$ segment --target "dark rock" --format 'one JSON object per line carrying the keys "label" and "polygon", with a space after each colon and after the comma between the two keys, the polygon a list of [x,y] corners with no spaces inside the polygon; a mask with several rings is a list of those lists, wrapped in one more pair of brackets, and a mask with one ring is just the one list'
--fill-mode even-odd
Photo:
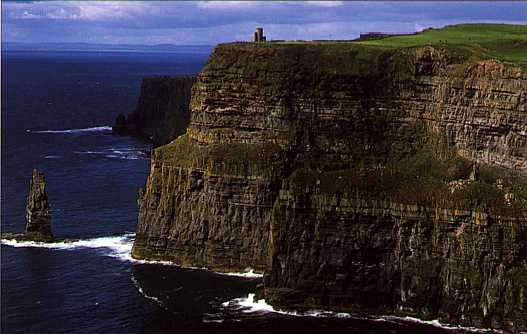
{"label": "dark rock", "polygon": [[[249,267],[266,272],[263,291],[257,292],[275,305],[286,308],[321,308],[356,312],[407,315],[469,325],[525,331],[527,271],[526,216],[525,204],[504,205],[504,192],[488,180],[488,175],[470,180],[468,166],[500,167],[518,174],[524,182],[527,171],[527,99],[527,75],[519,68],[494,60],[473,60],[451,49],[424,47],[385,50],[378,48],[369,49],[347,43],[337,46],[306,44],[267,46],[240,43],[217,46],[193,88],[191,103],[192,114],[187,133],[153,151],[149,179],[139,198],[139,220],[132,255],[137,258],[171,260],[187,266],[204,266],[223,271],[238,271]],[[462,190],[452,189],[449,181],[454,181]]]}
{"label": "dark rock", "polygon": [[26,215],[26,224],[25,233],[26,237],[35,241],[52,241],[54,238],[52,233],[50,208],[46,191],[46,184],[43,173],[42,173],[34,168],[32,176],[29,193],[27,198]]}
{"label": "dark rock", "polygon": [[142,82],[141,91],[137,107],[135,111],[127,115],[122,113],[117,116],[113,129],[113,133],[119,135],[131,135],[144,137],[153,141],[154,146],[164,145],[184,133],[188,125],[190,118],[190,113],[189,106],[192,86],[197,78],[190,76],[162,76],[160,77],[145,77]]}
{"label": "dark rock", "polygon": [[431,208],[380,201],[367,201],[355,198],[354,194],[343,195],[339,198],[319,192],[308,195],[290,188],[281,192],[274,211],[270,231],[271,261],[264,280],[266,301],[278,308],[287,309],[323,308],[369,315],[394,314],[469,326],[510,330],[525,330],[527,315],[527,300],[522,297],[527,284],[527,216],[510,218],[484,214],[479,211]]}

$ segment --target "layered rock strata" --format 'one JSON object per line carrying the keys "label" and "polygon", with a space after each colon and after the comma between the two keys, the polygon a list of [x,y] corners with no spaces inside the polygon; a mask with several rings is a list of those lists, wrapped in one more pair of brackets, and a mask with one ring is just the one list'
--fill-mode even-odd
{"label": "layered rock strata", "polygon": [[[219,270],[239,270],[249,267],[266,272],[265,295],[271,302],[282,307],[322,307],[339,310],[408,314],[429,318],[440,316],[447,321],[525,330],[525,291],[525,211],[521,203],[493,209],[493,203],[502,203],[504,194],[484,182],[468,186],[458,206],[431,166],[424,165],[429,173],[424,180],[391,172],[392,166],[428,148],[438,160],[451,155],[525,175],[527,171],[527,76],[520,68],[492,60],[473,60],[460,50],[428,47],[387,50],[351,44],[230,44],[217,46],[192,89],[191,120],[185,135],[153,151],[149,181],[139,197],[140,212],[136,239],[133,249],[133,257],[172,260],[185,265],[210,267]],[[497,196],[475,201],[469,199],[484,189]],[[325,181],[316,175],[334,175],[334,180]],[[309,177],[297,178],[299,171],[307,169]],[[339,177],[350,182],[336,186]],[[289,189],[294,175],[295,192]]]}
{"label": "layered rock strata", "polygon": [[155,147],[169,142],[185,132],[190,119],[190,112],[189,108],[191,89],[195,81],[195,77],[189,76],[161,76],[159,77],[144,77],[141,87],[141,91],[136,110],[127,115],[121,114],[118,116],[113,127],[113,133],[121,135],[136,135],[151,139]]}
{"label": "layered rock strata", "polygon": [[1,238],[21,241],[51,242],[55,241],[52,231],[51,222],[51,211],[46,190],[46,183],[43,173],[34,168],[27,197],[26,214],[26,224],[24,233],[2,233]]}
{"label": "layered rock strata", "polygon": [[527,288],[527,214],[523,213],[507,217],[488,213],[483,209],[448,209],[405,203],[369,199],[356,189],[348,188],[342,192],[332,192],[327,189],[335,186],[332,180],[314,175],[309,182],[306,178],[290,177],[285,183],[275,204],[270,232],[270,264],[265,277],[265,300],[278,308],[293,309],[312,309],[327,308],[359,314],[392,314],[439,320],[443,322],[483,328],[497,328],[509,331],[526,330],[527,300],[524,295]]}
{"label": "layered rock strata", "polygon": [[27,199],[26,214],[26,221],[25,236],[30,239],[37,241],[50,241],[54,240],[51,228],[51,219],[50,208],[46,191],[46,184],[43,173],[33,168],[31,183],[30,181],[30,188]]}

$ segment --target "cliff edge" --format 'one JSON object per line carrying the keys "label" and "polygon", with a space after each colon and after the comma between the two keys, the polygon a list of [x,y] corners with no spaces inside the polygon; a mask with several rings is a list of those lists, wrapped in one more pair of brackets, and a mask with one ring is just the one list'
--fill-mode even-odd
{"label": "cliff edge", "polygon": [[353,43],[238,43],[218,45],[192,88],[191,119],[185,134],[153,151],[149,179],[139,198],[139,220],[132,255],[137,258],[171,260],[183,265],[203,266],[222,271],[237,271],[251,268],[265,273],[264,294],[267,301],[280,308],[321,308],[370,314],[400,314],[473,326],[499,328],[514,331],[527,329],[527,301],[524,297],[527,284],[527,79],[524,64],[462,46],[440,44],[395,46],[369,45],[370,41]]}
{"label": "cliff edge", "polygon": [[144,78],[141,87],[141,91],[136,110],[127,115],[121,113],[118,116],[113,127],[113,133],[120,135],[136,135],[150,139],[156,147],[167,143],[184,133],[188,125],[190,118],[190,112],[189,107],[191,90],[196,78],[191,76],[152,76]]}

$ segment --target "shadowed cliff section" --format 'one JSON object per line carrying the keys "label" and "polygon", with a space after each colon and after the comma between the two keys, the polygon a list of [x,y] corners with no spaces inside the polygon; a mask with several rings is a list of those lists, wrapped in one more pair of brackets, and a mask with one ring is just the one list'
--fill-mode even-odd
{"label": "shadowed cliff section", "polygon": [[117,118],[113,127],[113,133],[121,135],[135,135],[144,137],[150,139],[156,147],[167,143],[184,133],[188,125],[190,118],[190,113],[189,106],[192,86],[196,78],[192,76],[162,76],[158,77],[145,77],[142,82],[141,91],[136,110],[128,115],[120,114]]}
{"label": "shadowed cliff section", "polygon": [[527,76],[520,65],[486,57],[463,47],[439,45],[383,47],[349,43],[286,43],[266,44],[234,43],[217,46],[192,89],[191,120],[186,134],[153,151],[150,175],[139,199],[140,210],[136,239],[131,255],[138,258],[165,259],[191,266],[204,266],[223,271],[238,271],[249,267],[266,272],[263,293],[268,301],[281,308],[323,308],[371,314],[402,314],[474,326],[526,330],[527,302],[524,297],[527,284],[527,95]]}

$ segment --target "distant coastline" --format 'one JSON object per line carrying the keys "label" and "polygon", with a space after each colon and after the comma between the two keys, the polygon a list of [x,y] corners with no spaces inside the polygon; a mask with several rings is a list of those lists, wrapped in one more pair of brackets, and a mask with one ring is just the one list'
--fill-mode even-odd
{"label": "distant coastline", "polygon": [[2,42],[2,52],[9,51],[67,51],[74,52],[78,51],[83,52],[147,52],[180,53],[184,52],[201,53],[209,53],[215,47],[212,45],[182,45],[166,44],[146,45],[124,44],[109,44],[75,43],[30,43],[8,42]]}

